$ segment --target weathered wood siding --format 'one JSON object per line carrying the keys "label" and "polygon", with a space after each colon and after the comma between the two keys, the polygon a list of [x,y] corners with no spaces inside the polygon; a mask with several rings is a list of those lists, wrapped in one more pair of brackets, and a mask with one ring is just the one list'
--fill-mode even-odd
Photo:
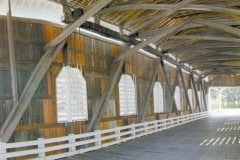
{"label": "weathered wood siding", "polygon": [[[30,104],[18,125],[11,141],[17,141],[35,139],[41,137],[47,138],[67,135],[70,133],[85,133],[89,122],[87,121],[68,123],[57,123],[56,92],[56,78],[61,69],[65,65],[70,65],[81,69],[87,83],[88,111],[89,121],[93,114],[105,88],[107,78],[112,67],[113,60],[121,53],[121,47],[119,46],[104,42],[91,37],[84,36],[80,33],[72,33],[68,40],[67,54],[62,52],[58,54],[45,76],[37,90]],[[61,28],[48,24],[35,23],[27,21],[16,21],[14,23],[14,36],[16,55],[18,87],[19,94],[20,96],[32,71],[44,52],[43,46],[61,32]],[[145,94],[153,76],[154,60],[139,53],[135,53],[125,58],[125,66],[122,68],[122,72],[130,75],[136,78],[138,110],[142,107]],[[10,111],[12,106],[11,101],[11,88],[10,83],[7,31],[6,20],[1,18],[0,23],[0,125],[2,124],[7,115]],[[111,98],[103,114],[99,129],[104,129],[134,123],[136,122],[136,116],[127,116],[121,117],[119,113],[119,105],[118,84],[116,84]],[[160,81],[163,87],[165,100],[165,111],[169,111],[170,100],[169,99],[170,95],[163,77],[161,68],[159,66],[157,80]],[[154,113],[153,94],[151,97],[146,116],[146,120],[153,120],[163,118],[167,115],[164,113],[158,114]],[[176,69],[166,65],[166,73],[172,87],[174,83],[176,75]],[[182,97],[182,112],[186,111],[186,103],[184,93]],[[184,75],[185,83],[188,88],[191,86],[188,83],[189,79],[188,75]]]}
{"label": "weathered wood siding", "polygon": [[[225,75],[221,76],[216,77],[218,78],[211,77],[214,78],[213,83],[212,81],[211,86],[239,86],[240,84],[240,76],[238,75]],[[210,79],[211,81],[211,78]]]}

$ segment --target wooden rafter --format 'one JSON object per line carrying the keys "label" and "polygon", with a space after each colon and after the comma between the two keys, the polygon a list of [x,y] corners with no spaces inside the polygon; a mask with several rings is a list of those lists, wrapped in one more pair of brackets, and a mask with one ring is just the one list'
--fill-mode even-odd
{"label": "wooden rafter", "polygon": [[217,61],[222,62],[237,61],[239,61],[240,60],[240,56],[234,57],[224,56],[226,57],[221,57],[215,56],[215,57],[203,59],[195,60],[196,61],[186,62],[189,64],[195,63],[196,64],[200,64],[202,61],[203,63],[210,62],[208,63],[213,62],[219,62]]}
{"label": "wooden rafter", "polygon": [[192,58],[187,59],[180,61],[183,63],[194,63],[200,61],[210,60],[215,59],[223,59],[228,58],[232,59],[235,58],[239,58],[240,56],[240,55],[236,55],[222,54],[217,54],[217,52],[212,52],[214,53],[205,54],[197,56],[195,56]]}
{"label": "wooden rafter", "polygon": [[240,65],[234,65],[228,64],[230,65],[222,64],[207,64],[197,67],[193,67],[193,70],[206,70],[210,69],[211,70],[215,68],[229,68],[236,69],[240,69]]}
{"label": "wooden rafter", "polygon": [[[139,9],[150,10],[148,9],[155,10],[168,10],[173,9],[178,5],[174,4],[127,4],[124,5],[120,5],[109,8],[107,8],[98,13],[99,14],[101,15],[117,11],[137,10]],[[194,10],[203,11],[218,12],[226,14],[226,13],[240,15],[240,11],[236,9],[229,8],[216,6],[211,5],[197,4],[190,4],[178,9],[181,10]]]}
{"label": "wooden rafter", "polygon": [[131,34],[133,34],[139,31],[140,30],[141,30],[156,22],[156,21],[160,21],[158,20],[165,18],[170,15],[176,12],[181,8],[184,6],[185,6],[195,0],[185,0],[181,2],[174,7],[174,8],[166,10],[166,11],[154,17],[148,21],[144,23],[138,27],[131,31]]}
{"label": "wooden rafter", "polygon": [[184,53],[182,54],[187,53],[194,53],[196,50],[196,52],[201,49],[201,50],[204,49],[222,48],[238,48],[240,47],[238,43],[226,42],[217,42],[213,43],[207,42],[203,42],[199,43],[190,45],[182,46],[175,46],[169,49],[162,49],[165,50],[170,53],[177,53],[179,54]]}
{"label": "wooden rafter", "polygon": [[191,22],[200,24],[208,26],[212,28],[218,29],[224,31],[228,33],[230,33],[239,37],[240,37],[240,29],[226,25],[218,23],[213,22],[211,21],[198,18],[194,18],[190,20]]}
{"label": "wooden rafter", "polygon": [[[240,25],[240,19],[233,20],[229,19],[225,19],[221,18],[223,19],[215,18],[217,19],[212,19],[210,20],[214,23],[219,23],[223,25]],[[151,37],[160,32],[161,32],[161,29],[153,29],[155,30],[150,30],[142,31],[138,33],[138,38],[144,38]],[[186,20],[188,21],[187,25],[184,26],[178,30],[179,32],[182,31],[189,29],[197,28],[206,26],[202,24],[192,23],[190,23],[190,19]]]}
{"label": "wooden rafter", "polygon": [[[151,38],[147,39],[147,40],[140,43],[140,45],[137,45],[137,50],[138,50],[148,45],[148,44],[153,43],[168,35],[170,33],[185,25],[184,21],[183,23],[181,23],[172,27],[167,29]],[[127,55],[132,54],[132,52],[130,49],[129,51],[124,53],[125,54],[121,54],[118,58],[118,60],[125,58]]]}
{"label": "wooden rafter", "polygon": [[203,36],[197,35],[180,35],[176,36],[172,36],[166,37],[166,39],[170,39],[185,40],[204,40],[219,41],[231,42],[235,42],[239,43],[240,41],[240,39],[238,38],[225,37],[219,36],[213,36],[207,35]]}

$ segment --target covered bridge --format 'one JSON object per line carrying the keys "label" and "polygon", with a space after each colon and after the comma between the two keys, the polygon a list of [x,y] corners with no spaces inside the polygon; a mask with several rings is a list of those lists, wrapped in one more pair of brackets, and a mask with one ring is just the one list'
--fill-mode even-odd
{"label": "covered bridge", "polygon": [[[76,159],[82,158],[91,159],[122,159],[128,149],[125,145],[125,151],[117,150],[109,157],[106,151],[89,152],[89,157],[83,153],[116,144],[125,141],[134,142],[134,138],[153,133],[153,140],[143,137],[151,145],[157,137],[161,139],[161,151],[154,157],[146,157],[132,153],[134,159],[140,158],[153,159],[159,156],[170,156],[174,147],[164,148],[171,139],[167,140],[174,133],[182,135],[183,141],[176,145],[178,155],[185,155],[184,148],[193,148],[194,144],[179,145],[192,140],[184,136],[186,129],[191,133],[205,135],[204,129],[215,132],[225,131],[226,127],[220,127],[220,125],[232,125],[231,133],[240,129],[240,121],[237,116],[230,119],[216,119],[209,117],[209,106],[208,99],[209,87],[216,86],[226,86],[237,87],[240,83],[240,28],[240,0],[112,0],[0,0],[0,159],[25,159],[29,158],[44,159],[55,159],[77,155]],[[227,143],[238,144],[239,137],[232,134],[231,139],[195,137],[200,142],[200,146]],[[238,152],[233,148],[227,149],[232,155],[223,154],[216,155],[209,153],[203,159],[218,159],[239,158]],[[195,151],[190,152],[199,157],[203,151],[198,144]],[[213,128],[203,128],[213,123]],[[171,128],[179,125],[184,128]],[[197,132],[197,128],[202,128],[201,132]],[[177,157],[166,157],[171,160]],[[160,133],[155,133],[167,129]]]}

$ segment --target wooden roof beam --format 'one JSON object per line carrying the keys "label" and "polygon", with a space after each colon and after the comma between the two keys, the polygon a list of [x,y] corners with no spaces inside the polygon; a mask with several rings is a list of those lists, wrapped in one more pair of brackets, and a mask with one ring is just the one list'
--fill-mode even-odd
{"label": "wooden roof beam", "polygon": [[215,68],[229,68],[229,67],[233,69],[240,69],[240,65],[228,65],[216,64],[218,65],[214,64],[216,65],[212,64],[207,64],[209,65],[205,65],[198,67],[194,67],[191,69],[196,70],[211,70]]}
{"label": "wooden roof beam", "polygon": [[[129,4],[125,5],[120,5],[104,9],[97,14],[101,15],[117,11],[121,11],[136,10],[142,9],[145,10],[149,9],[150,10],[169,10],[173,9],[178,6],[175,4]],[[227,13],[231,14],[240,15],[240,11],[236,9],[229,8],[217,6],[200,4],[189,4],[181,8],[178,9],[181,10],[192,10],[205,11],[222,13],[226,14]]]}
{"label": "wooden roof beam", "polygon": [[[137,47],[137,51],[138,50],[145,47],[146,46],[151,43],[153,43],[163,38],[169,34],[169,33],[173,32],[179,28],[185,25],[185,23],[183,22],[181,23],[180,23],[172,27],[170,27],[167,29],[162,30],[162,32],[157,35],[155,35],[155,37],[150,38],[145,41],[142,41],[139,45],[135,46]],[[130,50],[126,52],[125,53],[120,55],[118,58],[118,60],[123,59],[128,55],[130,54],[134,54],[132,52],[132,50]]]}
{"label": "wooden roof beam", "polygon": [[[223,25],[240,25],[240,19],[238,20],[221,19],[220,19],[215,19],[211,20],[208,21],[211,21],[213,23],[219,23]],[[140,32],[139,31],[137,39],[138,38],[144,38],[151,37],[155,35],[160,32],[161,32],[161,29],[154,29],[156,30],[151,30]],[[189,23],[178,30],[178,31],[182,31],[193,28],[202,27],[204,26],[204,24],[194,23],[190,23],[190,19],[189,22]]]}
{"label": "wooden roof beam", "polygon": [[174,8],[166,10],[166,11],[154,17],[148,21],[144,23],[135,29],[131,31],[131,35],[134,34],[140,30],[141,30],[156,22],[156,21],[160,21],[159,20],[167,17],[172,14],[176,12],[181,8],[187,5],[193,1],[195,0],[184,0],[177,4],[176,5]]}
{"label": "wooden roof beam", "polygon": [[191,64],[193,63],[198,64],[203,63],[207,63],[210,62],[208,63],[217,62],[222,63],[226,62],[235,61],[240,61],[240,57],[232,58],[230,58],[226,56],[225,58],[219,58],[205,59],[200,59],[195,61],[189,62],[186,63]]}
{"label": "wooden roof beam", "polygon": [[228,70],[224,70],[220,71],[210,71],[202,74],[205,75],[200,78],[203,79],[208,76],[213,75],[220,75],[225,74],[225,75],[229,74],[227,75],[232,74],[239,74],[240,72],[240,70],[233,70],[235,71],[231,70],[232,71]]}
{"label": "wooden roof beam", "polygon": [[223,51],[219,52],[217,51],[213,51],[208,53],[202,54],[201,53],[188,59],[184,59],[179,62],[183,63],[187,63],[195,60],[202,59],[209,57],[210,57],[219,56],[217,57],[226,56],[230,56],[228,57],[235,56],[240,56],[240,55],[239,53],[235,53],[235,51],[232,55],[230,52]]}
{"label": "wooden roof beam", "polygon": [[167,39],[182,40],[209,40],[220,41],[231,42],[235,42],[239,43],[240,41],[240,39],[238,38],[234,38],[217,36],[210,36],[206,35],[202,36],[198,35],[180,35],[178,36],[169,36],[165,38]]}
{"label": "wooden roof beam", "polygon": [[228,33],[230,33],[239,37],[240,37],[240,29],[236,28],[226,25],[210,21],[198,18],[192,18],[194,19],[190,19],[190,23],[191,22],[204,25],[217,29],[224,31]]}
{"label": "wooden roof beam", "polygon": [[205,49],[222,48],[240,48],[239,43],[222,42],[215,43],[203,42],[205,43],[201,43],[190,45],[188,45],[180,47],[179,46],[172,48],[168,49],[164,49],[163,47],[164,52],[173,53],[177,53],[179,54],[188,52],[189,53],[194,53],[192,52],[197,51],[201,49]]}

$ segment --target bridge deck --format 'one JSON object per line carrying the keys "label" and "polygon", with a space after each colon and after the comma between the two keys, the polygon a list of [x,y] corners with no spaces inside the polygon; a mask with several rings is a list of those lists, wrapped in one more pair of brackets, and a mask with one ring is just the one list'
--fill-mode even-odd
{"label": "bridge deck", "polygon": [[106,148],[67,158],[63,159],[72,160],[78,159],[83,160],[240,160],[240,154],[239,150],[240,146],[240,117],[235,116],[233,117],[227,116],[229,117],[211,117],[203,119],[184,125],[143,137],[123,143]]}

